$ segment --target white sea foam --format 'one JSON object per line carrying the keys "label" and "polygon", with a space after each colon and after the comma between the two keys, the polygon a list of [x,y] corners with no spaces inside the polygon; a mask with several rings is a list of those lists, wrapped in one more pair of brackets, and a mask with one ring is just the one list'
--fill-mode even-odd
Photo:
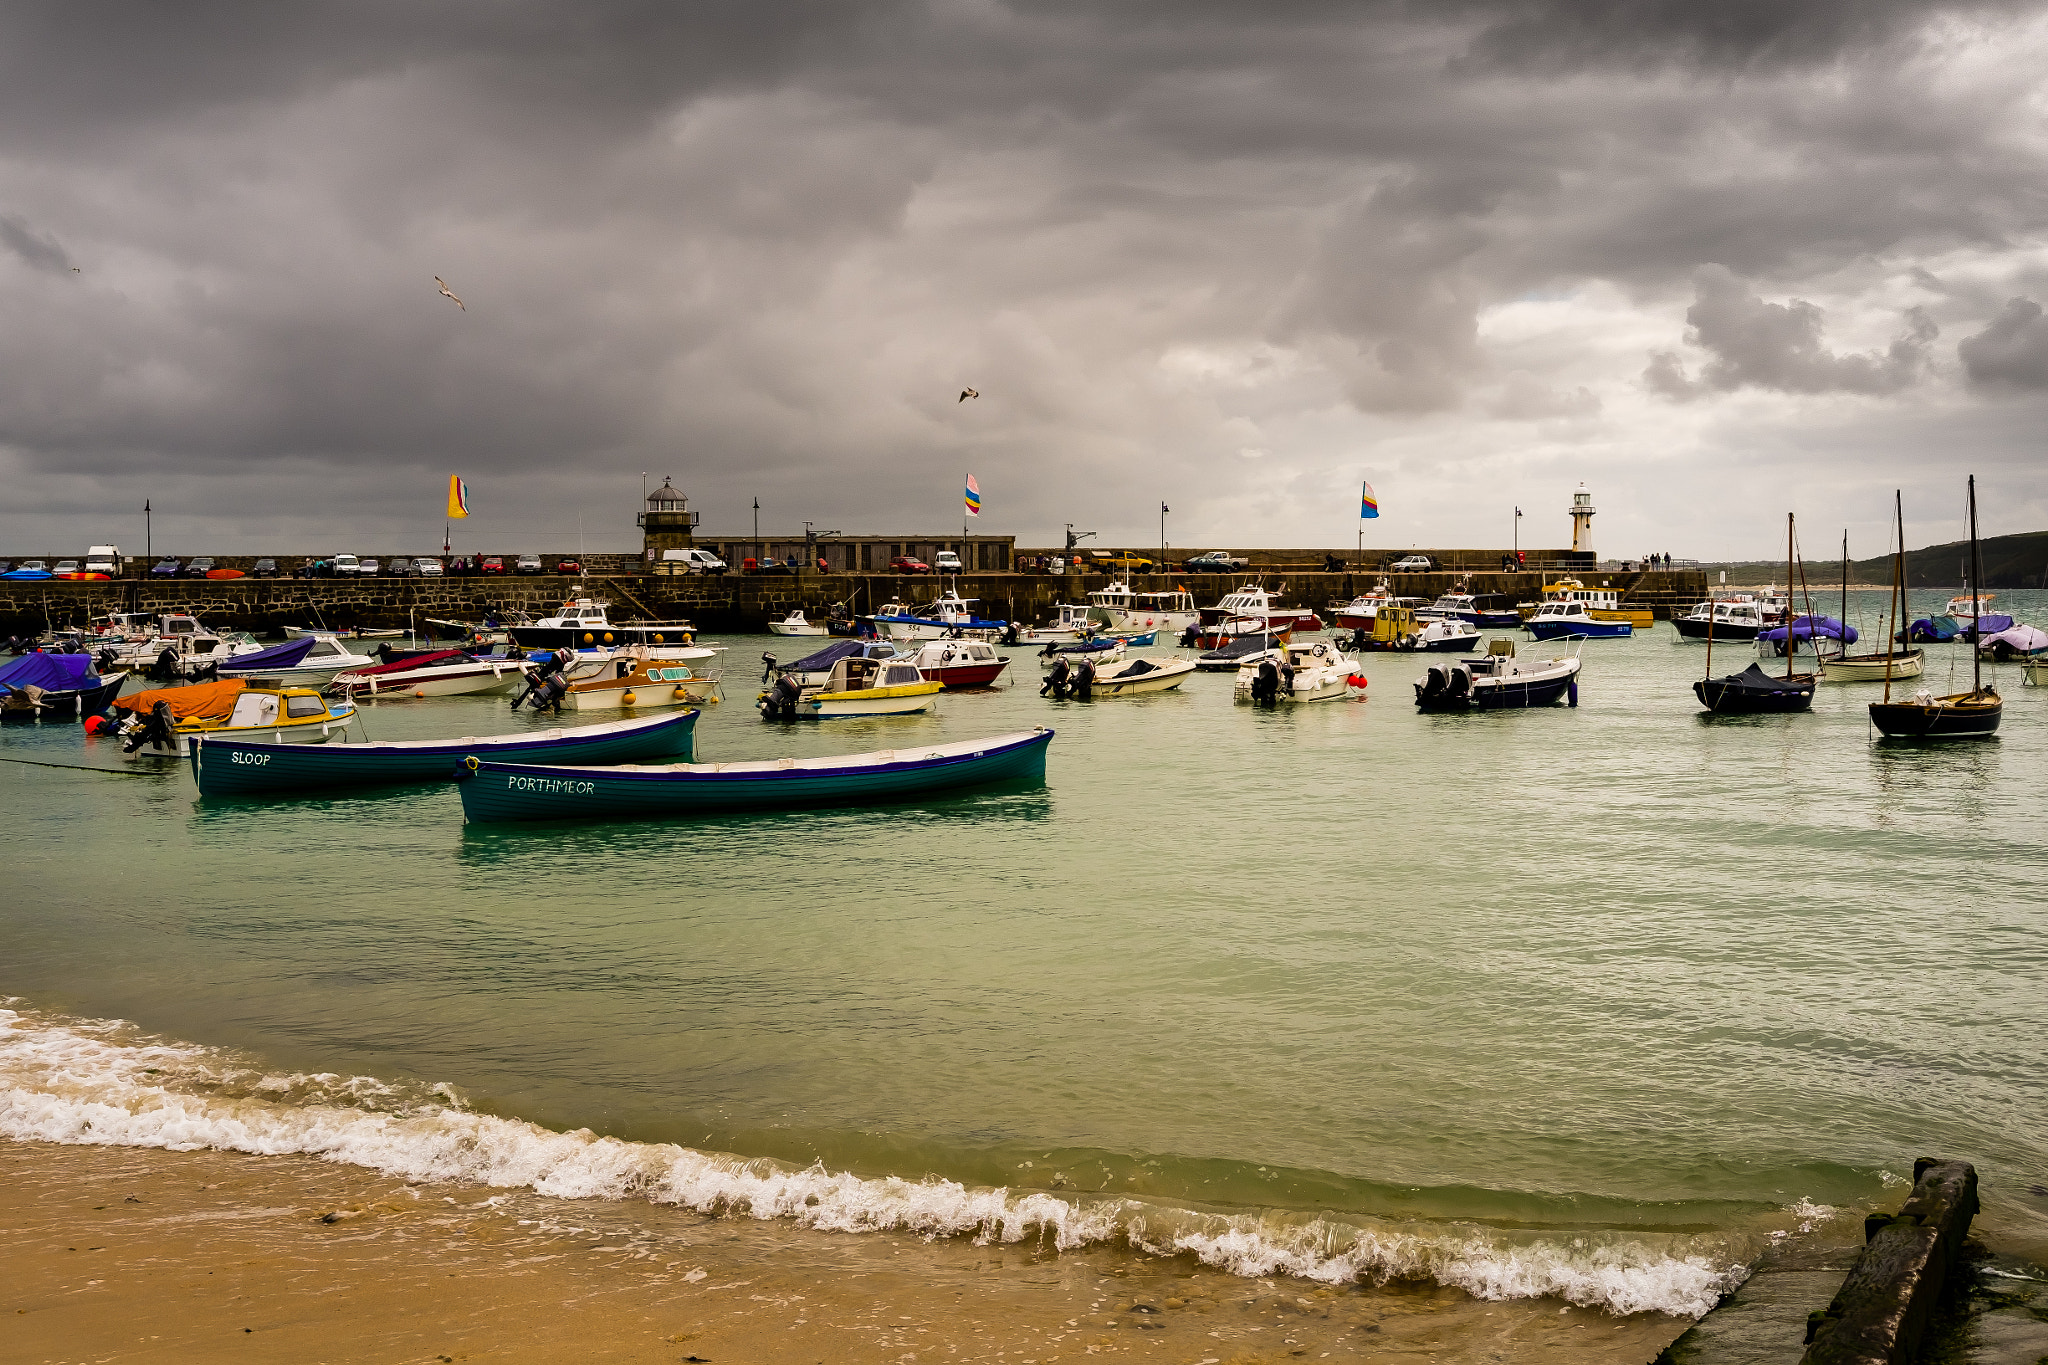
{"label": "white sea foam", "polygon": [[636,1143],[469,1112],[447,1087],[410,1089],[359,1076],[266,1074],[221,1051],[137,1036],[123,1025],[47,1019],[0,1008],[0,1136],[55,1142],[313,1155],[411,1179],[466,1182],[576,1199],[640,1200],[850,1233],[894,1230],[988,1242],[1040,1238],[1063,1250],[1116,1241],[1159,1255],[1191,1254],[1210,1266],[1244,1276],[1284,1275],[1329,1283],[1427,1278],[1489,1300],[1549,1296],[1623,1315],[1647,1311],[1698,1317],[1743,1278],[1741,1265],[1630,1240],[1512,1238],[1464,1225],[1388,1224],[1268,1215],[1219,1215],[1127,1200],[1076,1200],[1045,1193],[970,1187],[944,1179],[869,1178],[663,1144]]}

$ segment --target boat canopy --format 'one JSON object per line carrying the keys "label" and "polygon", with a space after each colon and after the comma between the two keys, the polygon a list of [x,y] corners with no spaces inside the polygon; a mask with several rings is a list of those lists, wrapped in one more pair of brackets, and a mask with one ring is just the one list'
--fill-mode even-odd
{"label": "boat canopy", "polygon": [[391,674],[436,665],[472,661],[472,657],[466,650],[450,649],[403,655],[391,662],[350,671],[352,676],[366,676]]}
{"label": "boat canopy", "polygon": [[79,691],[99,684],[91,656],[84,654],[31,653],[20,657],[0,667],[0,688],[36,687],[45,691]]}
{"label": "boat canopy", "polygon": [[[1799,616],[1793,621],[1789,629],[1794,640],[1810,640],[1818,637],[1854,644],[1860,637],[1855,628],[1833,618],[1825,617]],[[1760,633],[1760,640],[1781,644],[1787,637],[1787,627],[1777,627]]]}
{"label": "boat canopy", "polygon": [[1983,613],[1976,617],[1974,627],[1979,639],[1987,638],[1991,634],[2003,632],[2012,628],[2016,622],[2010,615]]}
{"label": "boat canopy", "polygon": [[2048,633],[2032,626],[2020,624],[2011,626],[1994,634],[1981,636],[1979,644],[1981,649],[1994,650],[2001,645],[2018,654],[2032,654],[2048,649]]}
{"label": "boat canopy", "polygon": [[143,691],[117,699],[113,704],[118,708],[141,714],[150,714],[159,700],[168,703],[175,720],[226,715],[232,710],[235,698],[248,685],[245,679],[234,678],[210,683]]}
{"label": "boat canopy", "polygon": [[284,669],[298,666],[319,641],[316,637],[309,636],[253,652],[234,656],[220,663],[221,670],[239,673],[259,673],[267,669]]}
{"label": "boat canopy", "polygon": [[840,660],[861,654],[866,647],[863,641],[847,639],[838,641],[811,655],[780,667],[790,672],[814,672],[827,671]]}
{"label": "boat canopy", "polygon": [[1933,617],[1915,619],[1899,637],[1905,642],[1944,642],[1954,639],[1960,629],[1959,623],[1952,616],[1938,615]]}

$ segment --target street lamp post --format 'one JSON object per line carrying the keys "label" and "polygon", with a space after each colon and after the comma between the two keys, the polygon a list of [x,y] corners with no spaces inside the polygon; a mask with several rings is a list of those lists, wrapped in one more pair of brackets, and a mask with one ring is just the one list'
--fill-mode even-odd
{"label": "street lamp post", "polygon": [[756,553],[754,557],[758,566],[762,558],[762,548],[760,543],[759,520],[760,503],[757,496],[753,500],[753,536]]}
{"label": "street lamp post", "polygon": [[146,547],[145,559],[153,564],[153,535],[152,512],[150,500],[146,498],[145,503]]}

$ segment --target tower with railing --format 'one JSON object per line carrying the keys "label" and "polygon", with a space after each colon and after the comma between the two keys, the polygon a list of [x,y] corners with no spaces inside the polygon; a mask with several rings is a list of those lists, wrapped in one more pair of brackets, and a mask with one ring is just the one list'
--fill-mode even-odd
{"label": "tower with railing", "polygon": [[662,485],[647,495],[644,509],[637,519],[643,531],[643,547],[648,561],[658,560],[663,550],[692,548],[694,541],[694,531],[700,515],[688,509],[686,496],[679,490],[674,489],[669,478],[665,477]]}
{"label": "tower with railing", "polygon": [[1577,486],[1569,513],[1572,519],[1572,551],[1577,552],[1591,552],[1590,524],[1595,512],[1590,493],[1582,480]]}

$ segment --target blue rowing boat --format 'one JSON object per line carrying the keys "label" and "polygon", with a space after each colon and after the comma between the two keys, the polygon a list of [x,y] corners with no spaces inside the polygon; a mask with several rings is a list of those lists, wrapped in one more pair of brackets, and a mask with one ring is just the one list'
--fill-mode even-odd
{"label": "blue rowing boat", "polygon": [[864,806],[878,801],[910,799],[1000,783],[1043,782],[1046,752],[1054,731],[1041,727],[989,738],[830,757],[704,764],[604,767],[510,766],[478,756],[464,757],[457,779],[466,818],[473,822],[708,815],[809,806]]}
{"label": "blue rowing boat", "polygon": [[514,767],[565,762],[608,764],[691,756],[698,709],[675,713],[576,728],[555,728],[518,734],[423,741],[397,741],[306,745],[193,735],[189,749],[191,770],[202,796],[309,793],[344,787],[449,781],[465,758],[488,758],[496,765]]}

